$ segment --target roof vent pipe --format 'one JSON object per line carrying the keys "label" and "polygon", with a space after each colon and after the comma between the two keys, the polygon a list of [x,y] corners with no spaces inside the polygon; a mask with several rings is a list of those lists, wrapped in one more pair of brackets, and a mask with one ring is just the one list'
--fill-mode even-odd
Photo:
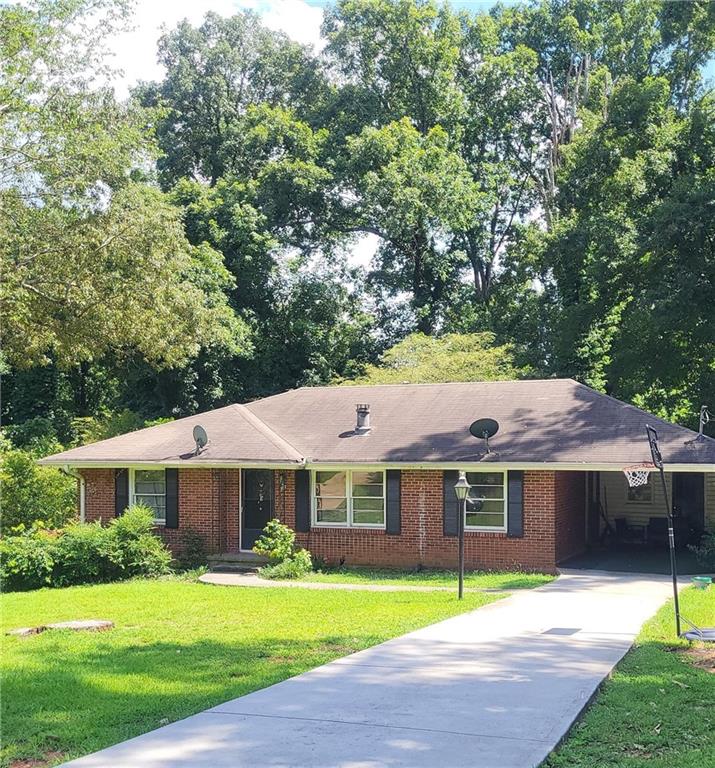
{"label": "roof vent pipe", "polygon": [[370,408],[369,404],[356,404],[356,432],[363,433],[370,431]]}

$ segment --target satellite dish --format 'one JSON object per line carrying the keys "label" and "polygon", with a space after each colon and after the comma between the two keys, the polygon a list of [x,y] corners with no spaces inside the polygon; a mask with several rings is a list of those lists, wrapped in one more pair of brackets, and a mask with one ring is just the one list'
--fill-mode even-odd
{"label": "satellite dish", "polygon": [[196,448],[195,455],[198,455],[203,447],[205,447],[208,443],[208,436],[206,430],[200,425],[195,425],[193,429],[193,438],[196,444]]}
{"label": "satellite dish", "polygon": [[476,438],[480,438],[486,440],[486,452],[490,453],[489,444],[489,438],[493,437],[499,430],[499,425],[497,421],[491,418],[483,418],[474,421],[470,426],[469,429],[470,434]]}

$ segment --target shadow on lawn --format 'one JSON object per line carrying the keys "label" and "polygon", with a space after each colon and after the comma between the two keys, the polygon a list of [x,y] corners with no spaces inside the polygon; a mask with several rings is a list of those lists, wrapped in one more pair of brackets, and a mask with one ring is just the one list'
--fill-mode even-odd
{"label": "shadow on lawn", "polygon": [[370,636],[351,637],[326,635],[308,642],[265,637],[259,642],[219,642],[203,639],[190,644],[165,642],[145,644],[140,642],[117,643],[110,633],[92,638],[97,643],[87,643],[88,638],[81,638],[86,647],[78,651],[75,644],[77,636],[65,631],[19,639],[21,663],[4,675],[2,703],[3,751],[0,766],[9,766],[23,758],[42,759],[52,753],[51,764],[88,753],[161,726],[227,700],[270,685],[381,640]]}

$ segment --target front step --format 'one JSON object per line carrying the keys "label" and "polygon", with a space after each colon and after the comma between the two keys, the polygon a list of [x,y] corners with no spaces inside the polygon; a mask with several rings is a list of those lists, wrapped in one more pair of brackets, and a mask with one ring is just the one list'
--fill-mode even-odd
{"label": "front step", "polygon": [[268,560],[264,557],[259,556],[252,552],[241,552],[237,553],[220,553],[208,556],[208,562],[212,572],[256,572],[260,566],[267,564]]}

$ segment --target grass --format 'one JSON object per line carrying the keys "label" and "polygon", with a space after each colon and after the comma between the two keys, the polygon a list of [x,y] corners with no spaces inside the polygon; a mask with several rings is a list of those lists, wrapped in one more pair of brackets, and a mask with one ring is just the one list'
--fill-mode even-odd
{"label": "grass", "polygon": [[[572,731],[563,746],[546,761],[544,768],[701,768],[715,765],[715,660],[712,649],[700,643],[689,647],[687,642],[675,639],[673,606],[671,601],[644,625],[634,647],[617,667],[611,679],[605,683],[595,701]],[[687,589],[681,593],[681,612],[698,625],[715,626],[715,587],[706,591]]]}
{"label": "grass", "polygon": [[[499,595],[468,594],[460,604],[452,593],[318,591],[281,588],[268,589],[224,588],[184,581],[142,581],[7,594],[0,597],[2,609],[2,765],[9,766],[23,759],[45,760],[50,764],[77,757],[174,721],[226,700],[272,684],[339,657],[498,599]],[[24,638],[3,636],[8,629],[76,618],[100,618],[115,621],[115,628],[102,633],[51,631]]]}
{"label": "grass", "polygon": [[[444,570],[402,570],[383,568],[353,567],[342,567],[333,569],[325,568],[302,577],[301,581],[328,583],[373,584],[405,586],[457,587],[457,572]],[[551,581],[556,577],[546,574],[518,572],[469,571],[465,573],[465,587],[472,588],[509,590],[535,588]]]}

